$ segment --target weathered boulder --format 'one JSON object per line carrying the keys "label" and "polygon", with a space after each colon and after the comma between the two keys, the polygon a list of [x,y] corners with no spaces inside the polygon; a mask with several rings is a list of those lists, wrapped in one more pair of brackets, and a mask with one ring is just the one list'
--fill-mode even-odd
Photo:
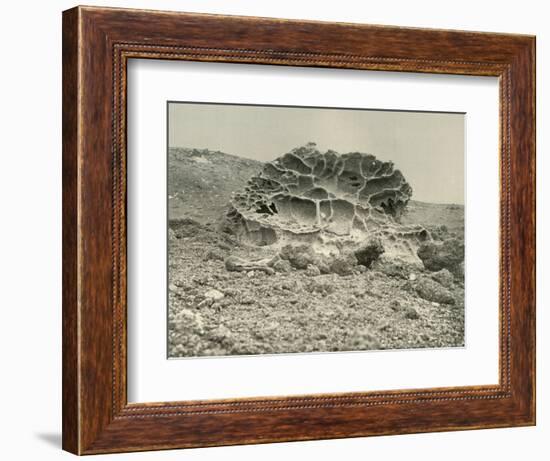
{"label": "weathered boulder", "polygon": [[[237,236],[239,240],[258,245],[284,244],[288,242],[325,245],[329,242],[343,242],[357,250],[366,240],[380,239],[386,252],[417,260],[416,249],[420,243],[430,239],[429,233],[420,225],[400,225],[399,220],[412,194],[412,189],[399,169],[395,169],[391,161],[386,162],[376,159],[374,155],[355,152],[340,155],[335,151],[320,152],[312,142],[265,164],[261,172],[251,177],[244,190],[234,193],[223,223],[223,228]],[[312,261],[303,261],[294,267],[305,269]],[[371,257],[365,253],[365,263],[369,264]],[[369,252],[381,249],[372,247]]]}
{"label": "weathered boulder", "polygon": [[232,272],[241,272],[260,271],[270,275],[275,273],[275,270],[271,267],[269,267],[270,260],[263,260],[251,261],[241,258],[234,256],[230,256],[225,259],[225,267],[227,271]]}
{"label": "weathered boulder", "polygon": [[309,264],[306,269],[306,275],[313,277],[321,275],[321,271],[320,270],[316,265],[310,264]]}
{"label": "weathered boulder", "polygon": [[430,242],[426,242],[419,247],[417,254],[422,261],[426,269],[434,272],[443,269],[447,269],[456,276],[460,276],[463,271],[460,266],[464,262],[465,249],[463,240],[456,238],[452,238],[443,241],[442,243]]}
{"label": "weathered boulder", "polygon": [[450,291],[431,278],[425,277],[421,277],[415,282],[414,289],[420,297],[428,301],[444,304],[455,304],[455,299]]}
{"label": "weathered boulder", "polygon": [[291,266],[297,269],[307,269],[308,266],[314,264],[316,261],[316,256],[311,246],[306,244],[295,245],[287,244],[280,249],[279,256],[281,259],[286,260],[291,264]]}
{"label": "weathered boulder", "polygon": [[322,274],[334,273],[343,276],[352,274],[357,262],[353,254],[338,251],[333,253],[328,253],[324,254],[316,252],[312,245],[302,244],[294,245],[288,244],[281,248],[279,255],[281,259],[289,262],[292,267],[299,270],[305,270],[311,272],[315,271],[315,275]]}
{"label": "weathered boulder", "polygon": [[347,256],[342,256],[333,259],[330,264],[330,272],[342,276],[352,275],[354,271],[355,264],[351,257]]}
{"label": "weathered boulder", "polygon": [[334,151],[320,152],[314,143],[297,148],[273,161],[266,163],[260,174],[251,178],[243,191],[235,194],[231,202],[234,209],[249,222],[257,222],[273,229],[282,229],[299,234],[318,231],[324,229],[339,235],[350,234],[355,227],[368,231],[370,226],[386,215],[397,217],[401,214],[412,194],[412,189],[399,170],[394,169],[393,163],[377,160],[373,155],[356,152],[340,155]]}
{"label": "weathered boulder", "polygon": [[292,267],[289,261],[281,259],[278,259],[272,266],[272,267],[276,272],[283,273],[287,273],[291,272],[292,268]]}
{"label": "weathered boulder", "polygon": [[454,283],[454,277],[448,269],[441,269],[440,271],[434,272],[431,276],[431,277],[443,286],[447,288],[452,288]]}
{"label": "weathered boulder", "polygon": [[417,278],[415,273],[421,269],[421,262],[416,262],[412,263],[406,260],[404,260],[398,257],[389,257],[385,255],[381,255],[378,259],[371,264],[371,269],[388,276],[409,280],[411,274],[415,274],[413,278]]}
{"label": "weathered boulder", "polygon": [[385,251],[383,246],[379,239],[372,239],[364,245],[359,248],[355,250],[354,254],[359,264],[368,268],[370,268],[373,262],[377,260]]}

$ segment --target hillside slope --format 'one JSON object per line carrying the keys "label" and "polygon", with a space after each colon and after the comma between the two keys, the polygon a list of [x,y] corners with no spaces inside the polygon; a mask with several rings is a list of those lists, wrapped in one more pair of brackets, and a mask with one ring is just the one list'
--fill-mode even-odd
{"label": "hillside slope", "polygon": [[205,149],[171,148],[168,155],[168,211],[170,220],[189,218],[193,219],[203,224],[211,223],[217,221],[226,207],[232,192],[242,189],[250,177],[259,172],[264,163],[253,160],[247,159],[217,151],[212,151]]}

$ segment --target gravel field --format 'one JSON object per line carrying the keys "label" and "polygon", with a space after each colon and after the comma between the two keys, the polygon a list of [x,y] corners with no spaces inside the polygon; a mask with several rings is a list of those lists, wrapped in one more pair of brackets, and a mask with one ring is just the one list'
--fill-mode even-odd
{"label": "gravel field", "polygon": [[[464,287],[446,271],[428,272],[418,267],[381,263],[371,270],[363,270],[357,265],[350,275],[327,274],[315,275],[304,269],[268,274],[261,271],[230,272],[225,269],[224,259],[232,254],[251,260],[270,257],[273,250],[263,247],[240,246],[230,237],[190,220],[184,223],[175,223],[170,231],[169,340],[169,357],[176,357],[305,352],[447,347],[464,346]],[[438,302],[432,299],[453,300],[453,304]],[[443,280],[444,286],[437,279]]]}

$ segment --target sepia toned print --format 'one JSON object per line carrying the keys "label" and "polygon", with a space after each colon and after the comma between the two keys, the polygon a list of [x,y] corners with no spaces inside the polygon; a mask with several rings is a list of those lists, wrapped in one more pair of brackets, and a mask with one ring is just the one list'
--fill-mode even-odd
{"label": "sepia toned print", "polygon": [[169,102],[168,115],[168,357],[187,357],[448,347],[464,347],[464,114],[446,113]]}

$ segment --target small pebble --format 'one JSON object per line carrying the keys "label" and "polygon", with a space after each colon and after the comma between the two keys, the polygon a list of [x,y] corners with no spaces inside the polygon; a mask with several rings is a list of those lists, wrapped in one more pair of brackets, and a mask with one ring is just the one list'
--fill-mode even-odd
{"label": "small pebble", "polygon": [[412,320],[415,320],[420,318],[420,317],[417,311],[413,308],[409,306],[408,306],[404,308],[404,314],[405,318]]}
{"label": "small pebble", "polygon": [[311,277],[315,277],[321,275],[320,269],[317,266],[310,264],[307,267],[306,271],[306,275],[307,275]]}
{"label": "small pebble", "polygon": [[215,289],[211,289],[204,293],[205,298],[210,299],[216,301],[221,299],[224,298],[225,295],[221,292],[220,291]]}

